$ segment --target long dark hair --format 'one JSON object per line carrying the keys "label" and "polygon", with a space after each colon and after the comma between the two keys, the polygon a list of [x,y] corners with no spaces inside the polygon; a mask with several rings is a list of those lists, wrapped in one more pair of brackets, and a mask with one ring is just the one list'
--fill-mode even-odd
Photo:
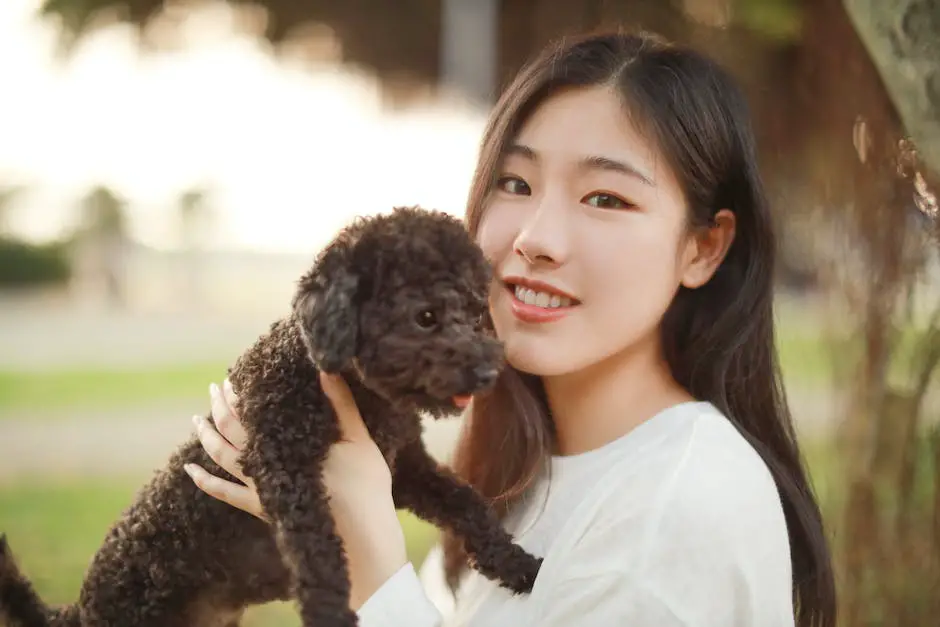
{"label": "long dark hair", "polygon": [[[736,238],[713,279],[698,289],[680,288],[662,323],[662,339],[666,358],[676,380],[698,399],[709,401],[723,411],[761,456],[774,477],[783,504],[791,548],[794,603],[799,627],[835,625],[836,605],[834,577],[820,510],[808,481],[782,385],[775,344],[773,318],[774,230],[758,167],[750,116],[743,94],[730,74],[705,56],[650,35],[618,32],[567,38],[546,49],[524,67],[496,104],[483,136],[479,160],[470,191],[466,221],[475,236],[506,147],[538,104],[561,89],[606,85],[617,89],[633,122],[657,144],[681,183],[689,211],[689,227],[710,225],[718,209],[730,209],[736,216]],[[551,451],[552,427],[540,380],[508,368],[490,393],[476,398],[452,459],[456,471],[492,502],[502,517],[543,466]],[[443,535],[446,577],[453,587],[466,562],[462,547],[452,535]]]}

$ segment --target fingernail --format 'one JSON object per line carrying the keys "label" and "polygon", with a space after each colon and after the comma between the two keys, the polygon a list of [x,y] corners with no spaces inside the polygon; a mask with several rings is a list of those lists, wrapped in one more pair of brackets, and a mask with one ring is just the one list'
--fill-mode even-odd
{"label": "fingernail", "polygon": [[209,392],[212,399],[216,399],[217,398],[219,393],[219,389],[216,383],[211,383],[209,387]]}
{"label": "fingernail", "polygon": [[233,387],[229,379],[225,378],[223,382],[223,386],[224,390],[226,396],[230,396],[234,395]]}
{"label": "fingernail", "polygon": [[192,417],[192,421],[194,425],[194,426],[198,427],[200,425],[201,421],[201,416],[197,415],[193,415]]}
{"label": "fingernail", "polygon": [[183,465],[183,468],[186,473],[192,478],[195,471],[195,468],[193,464],[188,463]]}

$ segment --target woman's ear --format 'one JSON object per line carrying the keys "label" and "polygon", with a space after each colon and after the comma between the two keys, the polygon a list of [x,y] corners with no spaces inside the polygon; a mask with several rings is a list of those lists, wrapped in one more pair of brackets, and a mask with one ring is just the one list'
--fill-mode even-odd
{"label": "woman's ear", "polygon": [[723,209],[716,213],[710,225],[706,227],[695,231],[688,240],[683,254],[680,278],[681,283],[684,287],[692,289],[700,287],[709,281],[716,271],[727,254],[734,240],[736,228],[736,221],[734,213],[727,209]]}

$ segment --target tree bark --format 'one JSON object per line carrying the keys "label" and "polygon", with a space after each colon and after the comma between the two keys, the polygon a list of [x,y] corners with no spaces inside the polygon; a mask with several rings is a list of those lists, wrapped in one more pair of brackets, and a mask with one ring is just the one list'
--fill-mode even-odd
{"label": "tree bark", "polygon": [[940,173],[940,0],[843,0],[846,11],[879,72],[891,99],[907,131],[917,147],[923,162],[935,173]]}

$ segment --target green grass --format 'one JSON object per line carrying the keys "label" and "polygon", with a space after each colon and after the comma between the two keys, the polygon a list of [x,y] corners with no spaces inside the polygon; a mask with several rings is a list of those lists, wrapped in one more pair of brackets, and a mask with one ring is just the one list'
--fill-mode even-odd
{"label": "green grass", "polygon": [[[85,568],[108,528],[132,499],[141,482],[126,480],[109,481],[103,480],[74,479],[63,481],[41,480],[0,486],[0,532],[5,533],[22,569],[30,576],[43,599],[52,604],[66,603],[76,598]],[[436,537],[436,531],[429,525],[403,512],[400,516],[403,525],[410,559],[419,566]],[[291,604],[274,603],[269,605],[252,609],[245,622],[246,627],[296,627],[299,623]]]}
{"label": "green grass", "polygon": [[0,370],[0,410],[7,414],[14,410],[42,410],[120,407],[134,404],[176,399],[203,398],[208,402],[208,385],[212,382],[220,383],[226,374],[227,364],[222,361],[141,368],[115,369],[95,369],[83,368],[28,372]]}

